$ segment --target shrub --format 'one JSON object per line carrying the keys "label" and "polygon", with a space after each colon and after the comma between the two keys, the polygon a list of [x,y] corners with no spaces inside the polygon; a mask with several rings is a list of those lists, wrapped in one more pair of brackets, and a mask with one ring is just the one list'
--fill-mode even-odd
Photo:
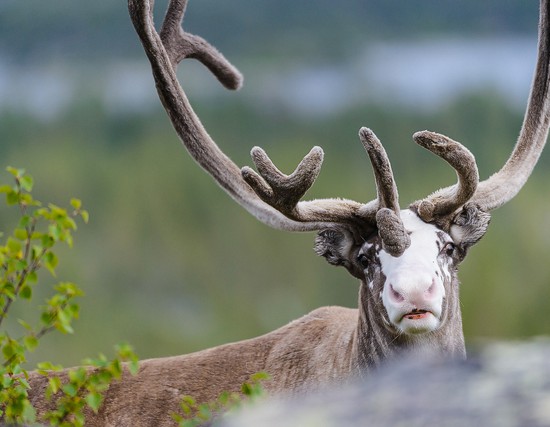
{"label": "shrub", "polygon": [[246,403],[250,403],[265,395],[265,392],[261,382],[269,379],[269,375],[263,372],[260,372],[252,375],[248,381],[242,384],[240,393],[223,392],[215,401],[200,404],[191,396],[184,396],[180,405],[181,409],[181,413],[171,415],[177,423],[179,427],[197,427],[203,425],[208,425],[215,420],[215,418],[223,414],[240,408]]}
{"label": "shrub", "polygon": [[[22,319],[18,319],[20,333],[15,337],[7,330],[6,321],[14,306],[19,302],[32,299],[34,288],[38,285],[39,271],[44,268],[55,278],[58,258],[54,250],[60,242],[73,247],[73,232],[77,230],[76,219],[88,222],[88,212],[82,208],[80,200],[72,198],[70,211],[53,204],[45,205],[32,197],[33,179],[24,170],[9,167],[8,171],[16,182],[12,185],[0,185],[0,193],[4,193],[7,205],[18,209],[19,219],[12,231],[1,234],[0,251],[0,349],[3,359],[0,365],[0,420],[10,423],[33,423],[37,417],[28,397],[29,385],[27,371],[24,366],[27,353],[36,350],[40,340],[47,334],[56,331],[63,333],[73,333],[72,322],[79,317],[79,306],[75,300],[84,294],[76,284],[69,282],[59,282],[54,287],[54,292],[40,309],[38,320],[32,322]],[[137,359],[129,345],[118,346],[116,357],[110,361],[102,354],[96,359],[87,359],[83,363],[96,369],[77,368],[68,372],[68,381],[61,382],[60,378],[51,373],[63,369],[46,361],[37,365],[41,373],[50,376],[45,398],[56,399],[56,409],[43,417],[51,424],[60,426],[73,425],[80,426],[84,424],[83,409],[87,406],[97,412],[102,401],[102,392],[106,390],[113,379],[119,378],[122,372],[122,362],[129,361],[130,371],[137,371]]]}

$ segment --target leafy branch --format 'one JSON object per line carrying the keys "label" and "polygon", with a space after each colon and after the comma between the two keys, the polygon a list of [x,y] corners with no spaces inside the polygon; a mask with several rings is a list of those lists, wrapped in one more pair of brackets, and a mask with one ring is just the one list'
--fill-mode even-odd
{"label": "leafy branch", "polygon": [[[34,287],[38,284],[38,272],[44,267],[55,278],[59,260],[54,250],[57,244],[63,242],[72,248],[74,232],[77,228],[76,219],[80,218],[87,224],[89,216],[78,199],[72,199],[70,211],[53,204],[44,205],[32,197],[33,179],[24,170],[9,167],[8,171],[15,181],[14,185],[0,185],[0,193],[4,193],[7,206],[17,206],[20,218],[14,230],[7,235],[0,234],[4,239],[0,244],[0,353],[4,360],[0,362],[0,421],[11,423],[33,423],[37,417],[28,397],[28,373],[22,366],[26,361],[26,354],[35,350],[43,337],[56,330],[62,333],[73,333],[72,322],[79,317],[79,305],[74,301],[84,293],[75,283],[61,282],[54,286],[54,293],[41,308],[38,324],[34,326],[22,319],[17,320],[25,332],[18,338],[10,337],[5,324],[15,303],[24,300],[31,300]],[[39,364],[39,372],[49,377],[46,398],[55,399],[56,409],[44,415],[41,419],[55,426],[81,426],[84,422],[83,410],[87,406],[97,412],[103,400],[102,394],[109,386],[110,382],[121,377],[124,362],[131,373],[137,372],[137,358],[129,345],[117,347],[117,356],[111,361],[101,354],[98,359],[86,359],[84,364],[89,366],[55,373],[62,368],[46,362]]]}
{"label": "leafy branch", "polygon": [[199,403],[191,396],[183,396],[180,405],[181,413],[176,413],[172,414],[172,418],[177,422],[179,427],[197,427],[202,425],[206,425],[227,412],[236,410],[265,396],[265,391],[262,383],[270,378],[268,374],[264,372],[259,372],[250,376],[250,379],[242,384],[240,393],[226,391],[221,393],[215,401],[203,403]]}

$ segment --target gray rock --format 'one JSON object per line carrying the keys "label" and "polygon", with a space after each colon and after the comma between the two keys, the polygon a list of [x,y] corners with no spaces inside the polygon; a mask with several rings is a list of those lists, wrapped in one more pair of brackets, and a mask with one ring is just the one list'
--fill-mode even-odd
{"label": "gray rock", "polygon": [[466,361],[442,360],[430,355],[414,354],[389,362],[363,380],[325,390],[311,395],[284,399],[270,399],[240,412],[224,418],[218,425],[225,427],[327,427],[356,426],[457,427],[472,426],[497,427],[518,426],[527,427],[550,426],[550,339],[537,339],[529,342],[497,343],[485,345]]}

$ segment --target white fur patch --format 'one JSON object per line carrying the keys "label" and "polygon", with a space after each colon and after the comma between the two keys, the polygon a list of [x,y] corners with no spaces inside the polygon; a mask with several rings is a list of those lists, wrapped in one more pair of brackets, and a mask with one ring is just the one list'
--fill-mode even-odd
{"label": "white fur patch", "polygon": [[[439,325],[445,291],[444,285],[439,270],[438,257],[441,249],[440,236],[441,230],[431,224],[424,223],[413,211],[403,209],[401,216],[405,229],[410,233],[411,241],[410,247],[399,257],[394,257],[382,250],[379,254],[382,272],[386,278],[382,294],[382,299],[390,320],[397,328],[406,333],[421,333],[436,329]],[[417,321],[405,316],[414,310],[427,310],[432,315],[420,316]],[[451,276],[449,271],[443,271],[444,280],[450,280]],[[448,265],[443,269],[448,270]]]}

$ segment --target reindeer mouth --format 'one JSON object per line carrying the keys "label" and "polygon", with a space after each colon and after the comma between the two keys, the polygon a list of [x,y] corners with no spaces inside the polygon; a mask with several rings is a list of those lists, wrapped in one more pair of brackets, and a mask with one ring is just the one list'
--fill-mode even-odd
{"label": "reindeer mouth", "polygon": [[442,321],[432,311],[424,309],[415,309],[405,314],[404,314],[396,325],[401,332],[411,335],[418,335],[434,331],[440,327]]}
{"label": "reindeer mouth", "polygon": [[433,313],[427,310],[419,309],[415,309],[410,312],[403,315],[402,319],[417,320],[424,319],[430,315],[433,315]]}

